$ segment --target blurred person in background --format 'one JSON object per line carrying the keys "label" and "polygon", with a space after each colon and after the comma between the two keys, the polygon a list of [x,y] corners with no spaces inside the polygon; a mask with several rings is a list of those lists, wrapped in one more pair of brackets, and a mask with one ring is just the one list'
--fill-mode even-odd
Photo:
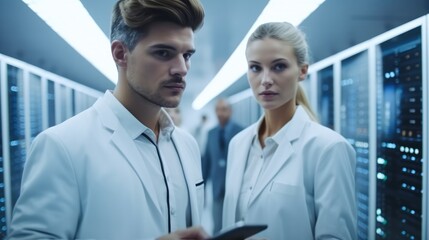
{"label": "blurred person in background", "polygon": [[227,159],[228,147],[229,143],[233,136],[243,129],[240,125],[231,120],[232,108],[226,99],[217,99],[215,110],[218,121],[218,125],[211,129],[208,133],[206,146],[202,161],[204,179],[211,182],[212,190],[212,209],[213,229],[213,233],[217,233],[221,229],[222,221],[222,209],[225,192],[225,180]]}
{"label": "blurred person in background", "polygon": [[201,227],[195,226],[200,224],[204,198],[204,183],[201,170],[200,151],[192,136],[174,125],[163,108],[173,108],[179,105],[186,83],[185,78],[190,66],[190,58],[195,51],[194,32],[203,24],[204,10],[199,0],[119,0],[114,6],[111,29],[111,52],[118,71],[118,82],[113,91],[108,90],[93,106],[68,120],[39,134],[33,143],[24,168],[21,192],[14,208],[8,239],[205,239],[209,237]]}
{"label": "blurred person in background", "polygon": [[258,121],[235,136],[231,141],[228,154],[226,185],[223,214],[223,227],[229,227],[239,220],[249,224],[267,224],[269,228],[254,236],[270,239],[298,239],[313,240],[333,239],[352,240],[357,239],[357,233],[355,193],[355,177],[356,155],[352,146],[338,133],[317,123],[316,118],[299,83],[306,78],[309,63],[308,48],[304,34],[292,25],[286,22],[264,23],[253,32],[247,42],[246,55],[248,66],[247,77],[255,98],[264,110],[264,114]]}
{"label": "blurred person in background", "polygon": [[202,114],[200,120],[200,121],[195,129],[194,128],[193,135],[197,142],[202,153],[203,155],[206,146],[208,130],[209,130],[208,116],[206,114]]}

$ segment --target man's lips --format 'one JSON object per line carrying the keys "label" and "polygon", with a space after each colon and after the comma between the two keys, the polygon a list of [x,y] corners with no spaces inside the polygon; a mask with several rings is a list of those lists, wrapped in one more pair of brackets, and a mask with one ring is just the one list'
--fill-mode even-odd
{"label": "man's lips", "polygon": [[177,89],[183,89],[185,88],[185,84],[179,83],[175,84],[169,84],[165,85],[166,88]]}

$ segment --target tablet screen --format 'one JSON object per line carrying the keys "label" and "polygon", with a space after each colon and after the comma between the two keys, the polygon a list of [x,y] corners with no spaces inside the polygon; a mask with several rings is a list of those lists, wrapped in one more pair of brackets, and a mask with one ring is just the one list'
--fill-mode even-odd
{"label": "tablet screen", "polygon": [[234,228],[224,231],[222,231],[208,240],[243,240],[267,228],[267,225],[241,225],[243,226],[238,226]]}

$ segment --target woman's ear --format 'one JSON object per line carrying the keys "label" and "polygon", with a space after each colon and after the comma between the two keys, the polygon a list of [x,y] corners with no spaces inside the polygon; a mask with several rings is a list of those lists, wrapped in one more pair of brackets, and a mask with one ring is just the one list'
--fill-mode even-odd
{"label": "woman's ear", "polygon": [[126,46],[120,41],[116,40],[111,43],[111,50],[113,58],[115,62],[118,67],[126,67],[127,63],[127,50]]}
{"label": "woman's ear", "polygon": [[302,66],[301,64],[300,70],[299,81],[305,80],[307,76],[308,70],[308,64],[303,64]]}

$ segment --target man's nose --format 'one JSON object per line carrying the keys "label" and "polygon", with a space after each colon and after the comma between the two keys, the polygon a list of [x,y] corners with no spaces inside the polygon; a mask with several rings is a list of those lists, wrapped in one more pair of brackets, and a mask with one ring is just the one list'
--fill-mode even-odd
{"label": "man's nose", "polygon": [[186,76],[187,72],[188,72],[189,66],[188,62],[181,56],[180,56],[176,58],[173,63],[170,72],[171,70],[171,75],[177,75],[182,77]]}

